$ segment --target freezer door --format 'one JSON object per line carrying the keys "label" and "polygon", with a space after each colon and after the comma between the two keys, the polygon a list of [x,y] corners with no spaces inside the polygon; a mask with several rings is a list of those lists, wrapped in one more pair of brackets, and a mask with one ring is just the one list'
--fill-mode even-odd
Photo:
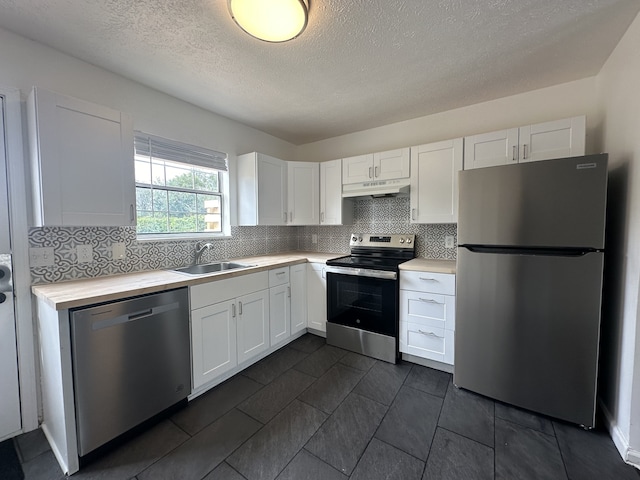
{"label": "freezer door", "polygon": [[461,247],[458,251],[454,383],[458,386],[510,404],[586,426],[594,426],[603,260],[603,254],[598,252],[576,257],[475,253]]}
{"label": "freezer door", "polygon": [[597,249],[604,249],[604,230],[607,175],[607,154],[584,156],[462,171],[459,178],[459,208],[458,245],[514,245],[534,247],[581,247]]}

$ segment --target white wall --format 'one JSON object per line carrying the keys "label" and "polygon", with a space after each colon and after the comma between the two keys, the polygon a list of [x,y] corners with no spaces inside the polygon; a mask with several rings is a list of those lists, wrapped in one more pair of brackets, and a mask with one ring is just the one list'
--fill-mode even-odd
{"label": "white wall", "polygon": [[640,14],[634,21],[606,63],[597,77],[603,125],[602,146],[610,155],[609,204],[608,209],[607,256],[606,279],[608,283],[603,320],[603,331],[601,380],[604,404],[611,416],[613,438],[624,457],[640,467],[640,332],[638,328],[640,285],[640,56],[637,49],[640,44]]}
{"label": "white wall", "polygon": [[587,152],[593,153],[598,140],[600,128],[596,94],[597,90],[595,76],[580,80],[444,112],[337,137],[300,146],[296,150],[296,158],[303,161],[321,161],[421,144],[512,127],[586,114],[587,118]]}

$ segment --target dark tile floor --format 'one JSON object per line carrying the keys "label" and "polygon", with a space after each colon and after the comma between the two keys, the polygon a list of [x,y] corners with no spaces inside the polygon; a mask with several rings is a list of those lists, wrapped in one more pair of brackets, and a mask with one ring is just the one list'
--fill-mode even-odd
{"label": "dark tile floor", "polygon": [[[640,480],[639,472],[623,462],[606,432],[586,430],[525,412],[455,388],[449,374],[407,363],[391,365],[326,345],[324,339],[308,334],[193,401],[184,409],[91,464],[72,477],[76,479],[130,479],[329,480],[350,478],[360,480],[393,479],[501,479]],[[16,446],[27,480],[64,478],[40,430],[16,438]]]}

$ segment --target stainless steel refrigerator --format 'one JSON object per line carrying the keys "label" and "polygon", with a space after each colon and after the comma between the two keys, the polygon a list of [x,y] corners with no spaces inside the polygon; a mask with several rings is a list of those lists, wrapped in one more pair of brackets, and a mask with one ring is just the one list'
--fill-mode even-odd
{"label": "stainless steel refrigerator", "polygon": [[462,171],[459,177],[459,207],[454,384],[458,386],[513,405],[589,427],[594,427],[602,285],[607,177],[607,154],[602,154]]}

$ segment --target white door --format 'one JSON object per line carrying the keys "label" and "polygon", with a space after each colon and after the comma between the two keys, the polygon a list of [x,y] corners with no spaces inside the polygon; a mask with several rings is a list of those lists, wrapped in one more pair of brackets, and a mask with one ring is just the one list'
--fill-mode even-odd
{"label": "white door", "polygon": [[238,365],[264,351],[268,348],[270,343],[269,332],[269,289],[243,296],[237,299],[237,310],[238,318],[237,322],[238,356]]}
{"label": "white door", "polygon": [[342,162],[343,171],[342,180],[342,184],[348,184],[368,182],[373,179],[373,154],[367,154],[346,158],[344,158]]}
{"label": "white door", "polygon": [[526,162],[585,155],[585,133],[586,121],[585,116],[571,118],[531,125],[519,128],[520,156],[520,162]]}
{"label": "white door", "polygon": [[519,136],[518,128],[512,128],[510,129],[465,137],[464,142],[464,170],[517,163],[518,163],[518,156]]}
{"label": "white door", "polygon": [[0,96],[0,387],[0,439],[10,436],[21,429],[21,419],[16,338],[16,328],[14,312],[14,306],[9,220],[6,158],[5,154],[6,150],[4,118],[4,99]]}
{"label": "white door", "polygon": [[288,162],[287,166],[288,174],[288,225],[317,225],[319,222],[319,164],[316,162]]}
{"label": "white door", "polygon": [[290,280],[291,288],[290,292],[291,314],[291,335],[307,328],[307,264],[298,264],[290,267]]}
{"label": "white door", "polygon": [[270,345],[273,346],[280,343],[289,338],[291,333],[290,326],[291,321],[290,298],[290,293],[291,289],[289,284],[284,284],[269,289],[270,295],[269,299],[270,339]]}
{"label": "white door", "polygon": [[192,352],[193,388],[196,389],[228,371],[237,365],[236,338],[236,309],[234,301],[226,301],[192,311],[191,318]]}
{"label": "white door", "polygon": [[374,155],[374,180],[381,180],[405,178],[408,178],[410,174],[410,148],[403,148],[400,149],[376,153]]}
{"label": "white door", "polygon": [[307,273],[307,303],[308,321],[307,326],[312,329],[324,332],[326,331],[327,305],[326,294],[326,265],[319,263],[309,263]]}
{"label": "white door", "polygon": [[453,140],[443,141],[411,148],[411,188],[410,192],[411,218],[411,223],[457,223],[458,181],[458,172],[462,170],[463,158],[463,138]]}
{"label": "white door", "polygon": [[342,225],[342,162],[339,158],[338,160],[328,161],[320,163],[320,224],[325,225]]}
{"label": "white door", "polygon": [[258,214],[258,225],[284,225],[287,219],[287,166],[285,161],[262,154],[258,154],[257,182],[258,198],[257,202]]}

